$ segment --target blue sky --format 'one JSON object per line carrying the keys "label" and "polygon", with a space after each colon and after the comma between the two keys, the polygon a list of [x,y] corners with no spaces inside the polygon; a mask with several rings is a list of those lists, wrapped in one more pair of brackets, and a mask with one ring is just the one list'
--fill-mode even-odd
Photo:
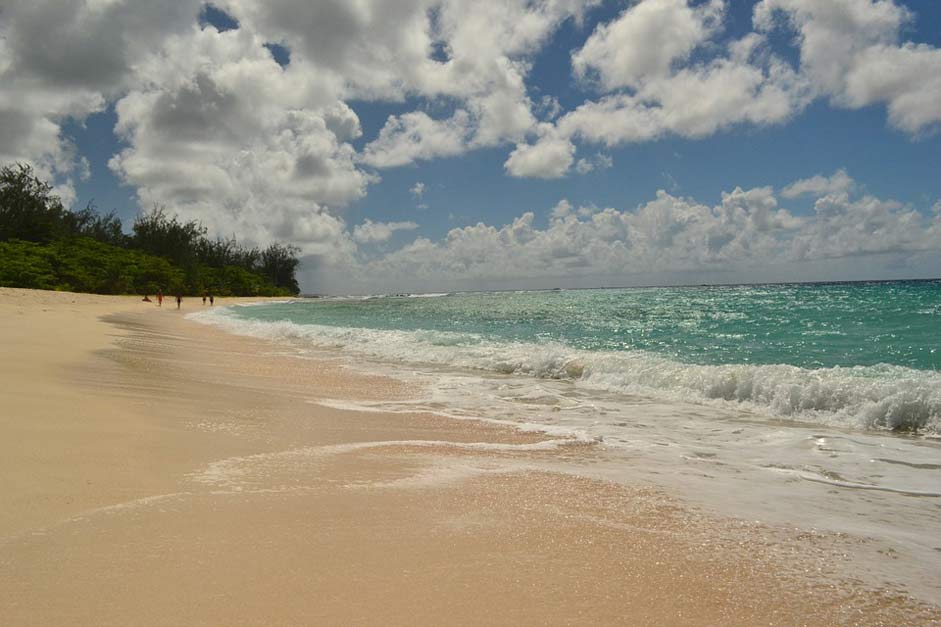
{"label": "blue sky", "polygon": [[[66,10],[43,14],[37,3],[16,3],[0,25],[7,38],[0,55],[8,85],[35,88],[32,108],[10,112],[26,120],[33,134],[0,141],[0,157],[28,161],[57,182],[65,200],[115,211],[127,222],[155,201],[215,231],[261,244],[273,239],[296,242],[303,250],[302,284],[307,292],[668,283],[679,281],[815,280],[941,275],[940,166],[941,162],[941,3],[928,0],[837,0],[829,7],[806,0],[743,2],[660,0],[633,2],[553,1],[466,5],[460,2],[367,3],[359,15],[341,3],[239,0],[181,3],[178,14],[159,17],[131,0],[102,15],[77,0]],[[64,49],[28,63],[16,48],[41,19],[58,19]],[[114,73],[76,78],[64,66],[70,56],[85,56]],[[96,28],[118,30],[123,41],[107,52],[93,46]]]}

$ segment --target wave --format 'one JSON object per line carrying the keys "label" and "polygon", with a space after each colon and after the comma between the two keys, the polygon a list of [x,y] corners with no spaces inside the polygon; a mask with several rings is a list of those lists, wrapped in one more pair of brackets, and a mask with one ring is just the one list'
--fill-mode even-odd
{"label": "wave", "polygon": [[321,300],[344,301],[363,301],[387,299],[400,298],[437,298],[451,296],[453,292],[431,293],[413,293],[403,292],[401,293],[387,293],[360,295],[330,295],[317,297]]}
{"label": "wave", "polygon": [[941,373],[890,365],[843,367],[811,369],[788,365],[760,365],[738,364],[706,365],[684,363],[645,351],[588,351],[557,343],[498,342],[479,334],[436,331],[384,330],[251,320],[220,309],[190,315],[194,320],[222,327],[230,332],[276,340],[300,341],[312,347],[340,349],[377,360],[566,380],[585,387],[620,393],[640,394],[687,402],[728,403],[774,417],[853,428],[941,433]]}

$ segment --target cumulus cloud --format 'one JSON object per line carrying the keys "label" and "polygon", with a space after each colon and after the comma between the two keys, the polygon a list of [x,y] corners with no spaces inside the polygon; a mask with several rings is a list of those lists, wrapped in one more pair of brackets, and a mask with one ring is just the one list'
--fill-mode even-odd
{"label": "cumulus cloud", "polygon": [[159,45],[165,37],[195,20],[199,3],[194,0],[184,0],[165,7],[143,2],[90,3],[79,0],[12,0],[4,3],[0,17],[0,160],[29,162],[43,178],[53,179],[66,202],[74,199],[73,176],[81,173],[81,163],[73,145],[62,133],[62,124],[69,118],[81,119],[104,108],[107,102],[134,80],[134,67],[150,49]]}
{"label": "cumulus cloud", "polygon": [[366,219],[363,223],[355,226],[352,235],[355,242],[366,244],[384,242],[390,239],[396,231],[411,230],[417,229],[419,225],[417,223],[409,221],[397,222],[373,222],[372,220]]}
{"label": "cumulus cloud", "polygon": [[631,78],[633,89],[604,96],[598,100],[587,102],[559,119],[556,126],[562,136],[611,146],[652,140],[669,133],[692,138],[706,137],[733,125],[747,123],[759,125],[777,124],[789,119],[809,102],[807,86],[801,76],[785,62],[767,49],[767,43],[760,35],[750,34],[730,44],[723,55],[689,67],[657,68],[649,73]]}
{"label": "cumulus cloud", "polygon": [[798,180],[790,184],[781,190],[781,195],[786,198],[794,198],[804,195],[823,196],[831,194],[844,194],[854,189],[855,182],[844,169],[840,169],[831,176],[818,175],[805,179]]}
{"label": "cumulus cloud", "polygon": [[428,205],[424,201],[424,196],[426,185],[422,182],[417,182],[409,189],[410,193],[414,196],[417,202],[417,207],[420,209],[427,209]]}
{"label": "cumulus cloud", "polygon": [[377,257],[362,258],[355,272],[363,282],[370,276],[393,277],[400,284],[448,286],[475,285],[529,285],[555,281],[597,283],[601,281],[628,283],[674,274],[688,276],[705,273],[770,272],[784,264],[834,263],[866,256],[870,268],[877,268],[880,257],[893,263],[927,254],[941,260],[941,217],[936,212],[915,210],[895,201],[865,196],[855,198],[850,190],[819,197],[811,215],[799,216],[781,206],[771,187],[735,188],[713,205],[659,191],[653,199],[633,209],[575,207],[565,198],[548,211],[548,222],[542,227],[534,212],[525,212],[502,226],[479,223],[450,230],[440,241],[421,237],[400,248]]}
{"label": "cumulus cloud", "polygon": [[[161,203],[192,218],[198,218],[215,232],[237,232],[252,243],[291,238],[306,252],[325,249],[324,232],[335,232],[337,219],[328,212],[364,195],[372,178],[357,167],[355,150],[344,139],[358,134],[358,120],[350,109],[319,89],[318,77],[280,67],[255,35],[242,29],[219,32],[215,28],[195,29],[166,44],[166,51],[177,61],[168,68],[159,57],[148,61],[148,81],[129,90],[115,105],[118,121],[115,131],[128,145],[108,163],[121,180],[136,187],[142,204]],[[335,243],[340,251],[346,246],[340,237]]]}
{"label": "cumulus cloud", "polygon": [[[628,7],[613,22],[598,25],[582,47],[571,54],[575,76],[598,87],[601,94],[557,119],[558,138],[610,146],[654,140],[668,134],[700,139],[734,126],[745,124],[762,126],[785,123],[817,98],[827,98],[833,106],[853,108],[885,103],[891,125],[914,136],[933,131],[941,120],[941,50],[933,46],[900,41],[902,29],[914,18],[909,11],[890,0],[761,0],[753,10],[753,31],[733,39],[722,39],[726,16],[723,0],[695,3],[684,0],[643,0]],[[794,67],[771,45],[770,35],[776,31],[795,32],[800,58]],[[525,154],[525,144],[515,150]]]}
{"label": "cumulus cloud", "polygon": [[[598,4],[598,0],[511,0],[507,2],[487,3],[451,0],[438,3],[405,3],[424,16],[430,9],[434,19],[413,21],[405,54],[377,54],[377,59],[369,65],[392,76],[381,88],[374,85],[364,93],[366,97],[403,97],[410,94],[431,98],[446,98],[456,103],[455,114],[444,118],[432,118],[421,110],[390,118],[377,139],[366,145],[364,162],[375,167],[395,167],[430,158],[460,154],[469,150],[520,141],[533,130],[537,122],[525,82],[530,57],[542,47],[560,23],[571,17],[579,18],[587,8]],[[447,58],[442,61],[433,60],[431,53],[434,44],[439,44]],[[356,82],[350,87],[355,94],[365,87]],[[377,28],[388,29],[389,25],[379,20]],[[396,4],[377,2],[406,12]],[[371,15],[382,12],[374,9],[362,11]]]}
{"label": "cumulus cloud", "polygon": [[756,26],[765,30],[790,29],[797,33],[801,67],[819,93],[829,97],[835,105],[853,108],[882,103],[887,106],[890,124],[911,134],[922,132],[941,122],[941,110],[937,105],[941,92],[941,50],[932,46],[900,41],[901,30],[914,18],[911,12],[889,0],[836,0],[824,3],[807,0],[763,0],[753,9]]}
{"label": "cumulus cloud", "polygon": [[602,153],[598,153],[592,158],[580,158],[575,165],[575,170],[580,174],[585,174],[597,170],[604,170],[613,167],[613,159],[608,155]]}
{"label": "cumulus cloud", "polygon": [[[519,140],[536,124],[525,82],[529,61],[563,20],[579,17],[599,0],[513,0],[482,5],[464,0],[345,1],[301,2],[294,0],[220,0],[212,4],[234,18],[238,28],[222,33],[198,21],[203,1],[185,0],[167,8],[136,0],[113,2],[14,0],[4,5],[0,34],[0,159],[32,162],[41,175],[58,180],[67,196],[72,176],[82,173],[74,147],[60,132],[64,119],[81,119],[117,101],[118,133],[129,145],[110,164],[123,181],[139,188],[142,203],[154,198],[203,218],[210,214],[208,196],[215,195],[216,222],[227,222],[226,212],[246,198],[257,202],[274,188],[285,189],[291,208],[304,196],[309,211],[333,210],[362,195],[373,176],[360,171],[361,166],[389,167]],[[358,117],[347,103],[352,99],[402,101],[406,98],[445,99],[456,104],[453,115],[438,120],[419,110],[395,115],[359,156],[347,144],[362,135]],[[290,62],[283,68],[274,63],[268,46],[274,42],[289,52]],[[254,229],[260,236],[273,230],[270,224]]]}
{"label": "cumulus cloud", "polygon": [[557,178],[565,175],[571,166],[574,159],[575,146],[569,139],[560,136],[549,124],[541,124],[540,129],[541,137],[535,144],[518,144],[505,163],[505,170],[512,176],[517,177],[540,178]]}
{"label": "cumulus cloud", "polygon": [[[668,134],[699,139],[739,124],[770,125],[786,122],[813,100],[808,79],[774,52],[764,34],[754,32],[721,43],[716,39],[722,28],[726,5],[720,0],[693,5],[685,0],[645,0],[630,7],[611,23],[599,25],[583,46],[571,55],[576,76],[596,83],[602,93],[599,98],[585,102],[555,120],[555,146],[578,141],[614,147],[629,143],[650,141]],[[576,169],[584,172],[594,168],[588,160],[577,162]],[[515,152],[526,155],[526,144],[518,145]],[[694,60],[693,52],[701,48],[705,52]],[[539,138],[549,135],[543,130]]]}
{"label": "cumulus cloud", "polygon": [[562,107],[557,97],[549,95],[544,95],[539,102],[537,108],[537,112],[546,120],[553,120],[563,111]]}
{"label": "cumulus cloud", "polygon": [[579,50],[572,54],[573,69],[577,77],[583,78],[592,73],[596,74],[601,86],[608,91],[623,87],[634,87],[654,76],[666,76],[675,62],[688,59],[694,48],[704,42],[719,24],[724,10],[723,0],[713,0],[692,8],[685,0],[647,0],[633,5],[612,22],[598,27]]}
{"label": "cumulus cloud", "polygon": [[851,200],[844,194],[826,196],[815,201],[815,218],[811,221],[812,227],[805,229],[796,236],[791,244],[790,256],[797,259],[825,259],[887,254],[894,254],[908,258],[923,252],[939,252],[941,239],[941,220],[936,214],[932,219],[920,212],[895,201],[879,199],[871,196]]}
{"label": "cumulus cloud", "polygon": [[572,205],[568,200],[563,198],[550,210],[550,215],[553,220],[561,219],[571,214],[572,212]]}
{"label": "cumulus cloud", "polygon": [[466,150],[466,142],[471,130],[471,122],[469,114],[463,110],[458,110],[447,120],[435,120],[422,111],[407,113],[400,116],[390,116],[377,138],[365,147],[362,159],[363,163],[377,167],[391,167],[405,165],[417,160],[423,160],[458,155]]}

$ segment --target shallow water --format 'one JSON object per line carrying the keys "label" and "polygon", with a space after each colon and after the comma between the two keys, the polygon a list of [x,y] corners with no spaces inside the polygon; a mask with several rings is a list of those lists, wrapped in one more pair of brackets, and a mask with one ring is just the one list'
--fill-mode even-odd
{"label": "shallow water", "polygon": [[[890,283],[465,294],[420,298],[323,299],[220,309],[193,316],[233,331],[289,343],[297,350],[315,354],[340,348],[354,366],[417,382],[424,395],[412,400],[374,403],[324,402],[336,406],[383,411],[427,411],[458,418],[492,420],[600,444],[606,453],[578,472],[629,482],[644,480],[670,487],[706,508],[739,517],[871,538],[853,566],[872,583],[893,582],[929,601],[941,598],[941,379],[937,347],[941,339],[941,282]],[[918,435],[894,433],[893,428],[918,429]]]}
{"label": "shallow water", "polygon": [[231,309],[226,315],[229,326],[270,338],[299,338],[315,346],[334,346],[385,361],[573,380],[582,387],[692,402],[726,402],[731,407],[747,407],[768,416],[852,428],[882,428],[941,432],[941,281],[909,282],[455,294],[432,297],[386,297],[304,300]]}

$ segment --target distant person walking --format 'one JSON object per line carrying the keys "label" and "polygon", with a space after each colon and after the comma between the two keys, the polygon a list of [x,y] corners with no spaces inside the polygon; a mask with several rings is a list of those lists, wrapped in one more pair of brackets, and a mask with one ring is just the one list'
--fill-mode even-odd
{"label": "distant person walking", "polygon": [[177,309],[181,308],[182,299],[182,295],[178,293],[176,296]]}
{"label": "distant person walking", "polygon": [[210,306],[213,306],[214,304],[214,297],[210,292],[209,297]]}
{"label": "distant person walking", "polygon": [[162,291],[158,291],[157,296],[158,306],[162,307],[162,305],[164,298]]}

